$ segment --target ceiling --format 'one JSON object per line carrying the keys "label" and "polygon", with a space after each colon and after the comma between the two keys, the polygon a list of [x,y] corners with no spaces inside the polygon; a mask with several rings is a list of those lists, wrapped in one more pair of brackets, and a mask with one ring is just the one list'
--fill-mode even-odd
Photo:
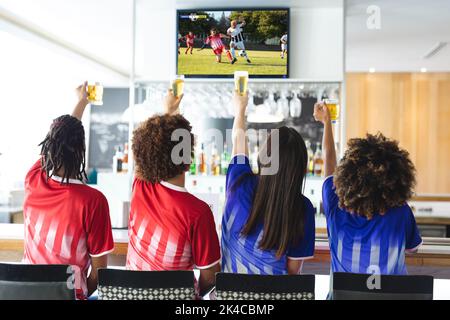
{"label": "ceiling", "polygon": [[[417,71],[424,67],[431,71],[450,71],[450,44],[434,57],[427,60],[422,57],[439,41],[450,41],[450,0],[346,0],[346,71],[366,71],[370,68],[374,68],[378,71]],[[33,23],[72,44],[99,57],[123,70],[129,70],[131,58],[131,10],[132,0],[40,0],[1,0],[0,6],[22,18]],[[245,6],[269,6],[274,3],[278,6],[303,7],[334,6],[342,4],[342,0],[282,0],[275,2],[271,0],[247,0]],[[154,2],[154,10],[168,6],[189,7],[194,2],[196,7],[203,6],[217,7],[218,0],[164,0]],[[381,30],[368,30],[366,26],[368,15],[366,11],[369,5],[378,5],[381,11]],[[242,6],[242,0],[226,0],[226,6]]]}

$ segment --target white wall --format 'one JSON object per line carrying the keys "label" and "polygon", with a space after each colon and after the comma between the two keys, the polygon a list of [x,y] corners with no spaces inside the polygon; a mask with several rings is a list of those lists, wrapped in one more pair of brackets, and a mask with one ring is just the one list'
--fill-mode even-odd
{"label": "white wall", "polygon": [[[438,42],[450,42],[450,0],[436,0],[424,2],[423,0],[347,0],[346,25],[347,29],[346,38],[346,67],[348,72],[368,72],[369,68],[375,68],[377,72],[418,72],[421,68],[425,68],[430,72],[450,72],[450,44],[436,55],[429,59],[423,58]],[[377,5],[380,10],[380,29],[369,29],[366,24],[370,14],[367,13],[367,8],[371,5]]]}
{"label": "white wall", "polygon": [[296,78],[320,80],[343,80],[343,68],[344,56],[343,52],[344,44],[344,22],[343,7],[339,8],[292,8],[291,13],[290,62],[291,77]]}
{"label": "white wall", "polygon": [[[38,0],[0,0],[0,10],[4,9],[21,19],[35,25],[53,36],[58,38],[101,59],[105,62],[113,65],[118,68],[128,71],[130,67],[131,55],[132,0]],[[121,85],[114,80],[106,78],[105,82]]]}
{"label": "white wall", "polygon": [[58,116],[70,113],[76,102],[75,87],[85,80],[90,79],[95,79],[105,83],[128,83],[122,77],[93,63],[68,52],[0,20],[0,109],[2,113],[0,120],[0,202],[2,191],[23,188],[23,180],[27,171],[38,158],[40,149],[38,145],[45,137],[52,120]]}
{"label": "white wall", "polygon": [[[291,7],[290,52],[290,78],[295,78],[319,80],[343,80],[344,42],[344,12],[342,0],[326,1],[246,1],[245,5],[252,7]],[[198,1],[189,0],[179,1],[149,1],[139,0],[137,8],[137,55],[136,68],[138,76],[159,80],[165,80],[175,73],[176,45],[176,9],[196,8],[231,7],[235,6],[240,7],[244,5],[243,1],[233,1],[221,2],[208,0]]]}

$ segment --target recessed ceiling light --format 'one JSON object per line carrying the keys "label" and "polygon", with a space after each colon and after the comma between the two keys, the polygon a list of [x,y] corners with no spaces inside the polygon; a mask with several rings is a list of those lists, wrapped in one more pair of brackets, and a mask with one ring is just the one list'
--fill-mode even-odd
{"label": "recessed ceiling light", "polygon": [[369,68],[369,72],[371,73],[375,73],[376,69],[372,67],[373,68]]}
{"label": "recessed ceiling light", "polygon": [[426,73],[428,71],[427,68],[423,67],[419,70],[423,73]]}

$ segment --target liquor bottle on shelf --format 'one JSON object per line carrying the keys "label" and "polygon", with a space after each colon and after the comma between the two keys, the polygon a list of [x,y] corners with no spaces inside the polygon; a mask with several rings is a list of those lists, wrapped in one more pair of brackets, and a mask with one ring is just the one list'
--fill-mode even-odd
{"label": "liquor bottle on shelf", "polygon": [[322,176],[324,162],[323,160],[321,147],[321,143],[317,143],[316,150],[314,156],[314,175],[317,176]]}
{"label": "liquor bottle on shelf", "polygon": [[311,175],[315,173],[313,171],[314,161],[314,154],[311,147],[311,142],[308,140],[306,140],[305,143],[307,151],[308,158],[307,159],[307,175]]}
{"label": "liquor bottle on shelf", "polygon": [[129,149],[128,144],[129,143],[125,143],[124,145],[124,149],[122,161],[122,172],[128,172]]}
{"label": "liquor bottle on shelf", "polygon": [[196,175],[197,173],[197,166],[196,155],[194,154],[192,158],[189,171],[190,175]]}
{"label": "liquor bottle on shelf", "polygon": [[253,153],[251,153],[250,158],[250,163],[252,170],[254,174],[258,174],[259,170],[258,165],[258,160],[259,150],[257,145],[255,145],[254,148]]}
{"label": "liquor bottle on shelf", "polygon": [[220,158],[218,154],[217,148],[215,143],[214,143],[212,148],[211,155],[211,166],[210,164],[211,171],[211,175],[217,176],[220,175]]}
{"label": "liquor bottle on shelf", "polygon": [[113,171],[114,173],[118,173],[122,172],[122,164],[123,154],[120,146],[117,146],[115,149],[115,154],[113,157]]}
{"label": "liquor bottle on shelf", "polygon": [[228,152],[227,147],[227,143],[226,145],[225,143],[223,152],[221,156],[221,173],[222,175],[226,175],[227,173],[229,163],[231,159],[230,160],[230,155]]}
{"label": "liquor bottle on shelf", "polygon": [[204,145],[202,142],[201,147],[201,151],[199,157],[199,163],[198,172],[203,175],[206,175],[207,173],[206,155],[204,149]]}

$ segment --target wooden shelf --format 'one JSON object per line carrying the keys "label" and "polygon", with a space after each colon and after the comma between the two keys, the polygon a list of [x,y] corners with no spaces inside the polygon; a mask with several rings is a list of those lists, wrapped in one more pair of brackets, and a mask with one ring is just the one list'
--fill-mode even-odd
{"label": "wooden shelf", "polygon": [[[313,83],[324,84],[340,84],[344,81],[341,79],[310,79],[288,78],[250,78],[248,82],[253,83],[308,83],[315,84]],[[185,82],[188,83],[233,83],[234,79],[232,78],[185,78]],[[135,85],[144,84],[148,84],[164,82],[169,82],[171,79],[155,79],[148,77],[139,77],[134,80]]]}

